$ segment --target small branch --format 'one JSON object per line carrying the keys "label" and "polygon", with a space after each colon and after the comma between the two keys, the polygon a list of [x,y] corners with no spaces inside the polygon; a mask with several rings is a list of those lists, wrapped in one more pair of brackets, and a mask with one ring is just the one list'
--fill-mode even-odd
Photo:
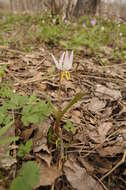
{"label": "small branch", "polygon": [[107,177],[108,176],[114,171],[121,165],[125,162],[126,154],[126,150],[125,150],[122,158],[111,170],[102,177],[100,178],[100,182],[101,181]]}

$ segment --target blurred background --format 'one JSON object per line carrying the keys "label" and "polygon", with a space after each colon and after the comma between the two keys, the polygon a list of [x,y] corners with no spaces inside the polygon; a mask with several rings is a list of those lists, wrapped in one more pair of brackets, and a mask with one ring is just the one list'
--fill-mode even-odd
{"label": "blurred background", "polygon": [[79,0],[0,0],[0,7],[1,11],[10,10],[8,11],[17,12],[44,12],[49,11],[53,13],[54,14],[59,14],[64,18],[62,19],[73,17],[78,17],[84,14],[94,14],[98,15],[103,16],[118,18],[118,17],[125,20],[126,18],[126,0]]}

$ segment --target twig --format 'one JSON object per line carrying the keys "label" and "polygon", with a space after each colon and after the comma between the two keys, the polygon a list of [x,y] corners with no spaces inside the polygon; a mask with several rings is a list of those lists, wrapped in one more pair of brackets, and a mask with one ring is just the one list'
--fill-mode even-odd
{"label": "twig", "polygon": [[123,178],[119,177],[120,180],[124,183],[125,183],[126,186],[126,182]]}
{"label": "twig", "polygon": [[126,150],[125,150],[122,158],[111,170],[102,177],[100,179],[101,181],[107,177],[108,176],[122,164],[125,162],[126,154]]}
{"label": "twig", "polygon": [[105,190],[109,190],[108,189],[100,179],[96,176],[95,177]]}

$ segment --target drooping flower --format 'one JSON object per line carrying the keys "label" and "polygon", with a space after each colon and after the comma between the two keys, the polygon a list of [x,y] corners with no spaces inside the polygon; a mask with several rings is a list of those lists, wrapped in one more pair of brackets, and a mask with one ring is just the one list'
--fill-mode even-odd
{"label": "drooping flower", "polygon": [[70,57],[67,50],[65,53],[64,51],[60,57],[59,61],[57,61],[57,60],[53,54],[51,54],[51,55],[56,66],[58,70],[64,71],[69,70],[72,68],[73,58],[73,50],[70,55]]}
{"label": "drooping flower", "polygon": [[53,54],[51,54],[51,55],[56,66],[59,71],[60,69],[61,75],[60,79],[62,80],[64,77],[65,76],[68,81],[70,78],[70,74],[69,70],[72,68],[73,58],[73,50],[70,55],[70,57],[67,50],[65,53],[64,51],[60,57],[59,61],[57,61],[57,60]]}
{"label": "drooping flower", "polygon": [[95,26],[97,21],[95,20],[97,19],[93,19],[90,21],[91,25],[91,26]]}

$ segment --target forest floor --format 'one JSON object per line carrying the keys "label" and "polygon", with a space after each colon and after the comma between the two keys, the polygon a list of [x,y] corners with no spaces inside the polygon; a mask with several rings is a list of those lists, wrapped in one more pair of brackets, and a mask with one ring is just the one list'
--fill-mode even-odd
{"label": "forest floor", "polygon": [[[2,15],[1,13],[0,18],[0,117],[0,190],[5,190],[9,189],[14,190],[46,190],[50,189],[61,190],[126,190],[126,94],[126,24],[121,22],[116,22],[99,18],[94,18],[85,16],[80,18],[77,22],[62,21],[59,16],[43,15]],[[74,97],[77,93],[84,92],[82,99],[74,104],[64,116],[61,120],[62,137],[64,149],[64,158],[60,160],[61,140],[55,131],[55,124],[56,118],[51,105],[58,106],[58,96],[59,82],[57,70],[51,56],[52,52],[58,60],[64,50],[74,51],[74,57],[73,66],[71,70],[71,77],[69,81],[63,79],[61,90],[61,108],[63,109]]]}

